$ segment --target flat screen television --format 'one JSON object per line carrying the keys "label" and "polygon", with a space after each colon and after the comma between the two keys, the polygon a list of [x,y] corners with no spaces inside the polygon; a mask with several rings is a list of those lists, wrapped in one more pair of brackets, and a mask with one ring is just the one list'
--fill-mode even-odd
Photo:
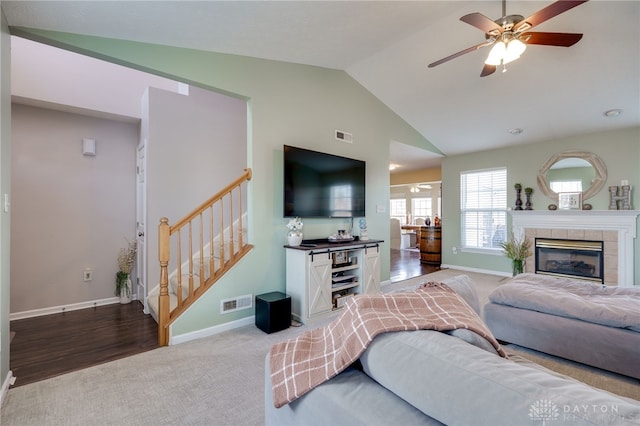
{"label": "flat screen television", "polygon": [[284,217],[319,218],[348,218],[365,216],[365,191],[366,163],[363,161],[295,147],[284,145]]}

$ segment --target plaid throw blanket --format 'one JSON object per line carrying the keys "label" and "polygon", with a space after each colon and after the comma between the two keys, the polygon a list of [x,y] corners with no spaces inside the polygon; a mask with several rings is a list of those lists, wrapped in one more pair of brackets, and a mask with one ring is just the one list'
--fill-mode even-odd
{"label": "plaid throw blanket", "polygon": [[299,337],[273,345],[270,352],[270,367],[274,406],[280,407],[293,401],[318,385],[334,377],[359,358],[373,339],[379,334],[392,331],[425,330],[447,331],[463,328],[468,329],[487,339],[502,357],[507,357],[505,352],[473,309],[456,293],[444,284],[430,282],[424,284],[414,292],[388,294],[384,295],[363,295],[350,298],[345,305],[345,312],[329,325],[303,333]]}

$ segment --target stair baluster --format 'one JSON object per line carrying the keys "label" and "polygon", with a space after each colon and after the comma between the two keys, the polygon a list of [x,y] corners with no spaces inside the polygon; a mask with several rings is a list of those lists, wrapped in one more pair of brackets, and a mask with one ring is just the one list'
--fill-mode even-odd
{"label": "stair baluster", "polygon": [[[243,257],[254,247],[245,243],[244,234],[247,230],[244,226],[242,203],[243,193],[243,185],[251,179],[251,169],[247,169],[240,177],[175,224],[170,226],[167,218],[161,218],[158,230],[158,255],[160,266],[160,276],[157,319],[158,323],[158,340],[161,347],[169,344],[169,326]],[[182,230],[185,226],[188,233],[187,260],[183,263]],[[172,237],[174,237],[175,261],[171,267],[175,272],[169,275],[169,267],[171,260]],[[188,269],[188,293],[183,287],[183,266]],[[208,241],[206,241],[205,218],[208,214]],[[205,252],[208,248],[209,266],[205,267]],[[238,208],[237,218],[234,214],[234,199]],[[194,253],[194,239],[197,243],[197,253]],[[217,236],[214,230],[218,223],[219,228]],[[171,303],[171,297],[174,292],[176,297]],[[198,221],[195,231],[193,221]],[[229,206],[225,212],[226,199]],[[219,205],[219,210],[214,209],[215,204]],[[195,239],[193,232],[199,233]]]}

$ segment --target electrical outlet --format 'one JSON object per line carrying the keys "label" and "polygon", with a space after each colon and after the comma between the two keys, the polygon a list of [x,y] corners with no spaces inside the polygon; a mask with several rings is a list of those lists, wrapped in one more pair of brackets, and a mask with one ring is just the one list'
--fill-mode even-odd
{"label": "electrical outlet", "polygon": [[83,271],[83,280],[86,282],[92,281],[93,277],[93,270],[88,268]]}

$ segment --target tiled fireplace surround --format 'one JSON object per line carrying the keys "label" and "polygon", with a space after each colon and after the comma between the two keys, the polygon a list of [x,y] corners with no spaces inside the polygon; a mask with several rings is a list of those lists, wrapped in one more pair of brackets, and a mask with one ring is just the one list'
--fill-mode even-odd
{"label": "tiled fireplace surround", "polygon": [[[636,219],[640,211],[630,210],[621,211],[609,210],[599,211],[564,210],[560,211],[511,211],[513,233],[517,236],[525,235],[534,244],[535,238],[549,238],[583,240],[604,241],[604,280],[606,285],[617,285],[623,287],[630,287],[634,285],[634,244],[636,236]],[[535,272],[534,252],[526,261],[525,272]]]}

